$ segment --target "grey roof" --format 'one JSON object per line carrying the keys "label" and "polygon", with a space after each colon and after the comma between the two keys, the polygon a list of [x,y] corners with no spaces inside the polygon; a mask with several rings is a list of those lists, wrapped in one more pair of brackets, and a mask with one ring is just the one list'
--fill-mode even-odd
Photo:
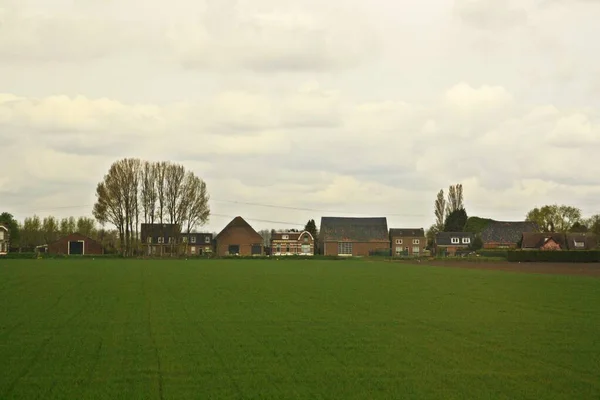
{"label": "grey roof", "polygon": [[387,224],[387,219],[383,217],[360,218],[354,217],[322,217],[320,228],[320,239],[323,241],[336,241],[347,240],[357,242],[379,242],[383,241],[388,242],[389,240]]}
{"label": "grey roof", "polygon": [[[569,250],[592,250],[598,247],[599,241],[598,236],[592,233],[567,233],[566,236],[567,246]],[[575,246],[575,242],[581,242],[585,245],[582,248]]]}
{"label": "grey roof", "polygon": [[390,237],[425,237],[425,233],[423,228],[402,228],[398,229],[394,228],[395,229],[390,229]]}
{"label": "grey roof", "polygon": [[539,232],[539,227],[535,222],[523,221],[507,222],[509,221],[490,221],[481,233],[481,238],[484,243],[491,243],[514,244],[518,243],[521,239],[524,232]]}
{"label": "grey roof", "polygon": [[[436,234],[435,241],[436,245],[443,246],[455,246],[460,245],[467,246],[466,244],[462,244],[462,238],[470,238],[472,242],[475,236],[472,232],[440,232]],[[452,244],[451,239],[456,237],[461,240],[461,244]]]}

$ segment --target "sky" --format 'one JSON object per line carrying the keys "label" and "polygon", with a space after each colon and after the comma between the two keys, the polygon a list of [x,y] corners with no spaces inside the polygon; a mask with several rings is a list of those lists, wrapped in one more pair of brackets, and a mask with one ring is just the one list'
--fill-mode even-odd
{"label": "sky", "polygon": [[389,228],[428,227],[434,222],[433,207],[437,191],[462,182],[467,214],[502,220],[522,220],[529,209],[546,204],[570,204],[581,208],[585,216],[600,213],[600,36],[600,1],[594,0],[362,0],[168,0],[0,0],[0,211],[9,211],[19,220],[31,215],[90,216],[95,197],[95,188],[113,162],[124,157],[177,161],[206,181],[213,216],[202,230],[219,231],[234,217],[241,214],[255,229],[301,228],[311,217],[319,223],[321,216],[386,216]]}

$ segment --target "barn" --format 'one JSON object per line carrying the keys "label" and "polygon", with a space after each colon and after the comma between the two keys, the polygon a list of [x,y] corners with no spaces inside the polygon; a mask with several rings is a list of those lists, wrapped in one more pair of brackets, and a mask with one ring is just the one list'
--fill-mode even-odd
{"label": "barn", "polygon": [[98,241],[79,233],[73,233],[59,239],[54,242],[49,244],[47,252],[51,254],[80,255],[100,255],[104,253],[102,246]]}

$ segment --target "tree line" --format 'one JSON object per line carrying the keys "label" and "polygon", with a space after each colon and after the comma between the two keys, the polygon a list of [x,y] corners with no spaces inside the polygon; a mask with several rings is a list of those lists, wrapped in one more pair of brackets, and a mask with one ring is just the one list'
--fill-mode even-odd
{"label": "tree line", "polygon": [[20,251],[31,252],[35,251],[36,247],[51,243],[63,236],[78,232],[84,235],[92,238],[102,243],[107,252],[114,252],[118,251],[118,235],[115,230],[105,229],[97,224],[94,218],[87,217],[83,216],[76,218],[72,216],[60,219],[53,216],[49,216],[42,218],[36,215],[30,217],[26,217],[21,224],[9,212],[5,212],[0,215],[0,222],[9,227],[11,238],[11,247]]}

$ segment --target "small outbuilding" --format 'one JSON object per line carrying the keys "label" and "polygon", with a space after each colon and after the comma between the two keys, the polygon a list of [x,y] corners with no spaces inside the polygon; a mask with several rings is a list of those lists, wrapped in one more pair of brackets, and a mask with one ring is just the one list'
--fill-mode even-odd
{"label": "small outbuilding", "polygon": [[97,241],[79,233],[73,233],[59,239],[54,242],[49,244],[47,252],[51,254],[78,255],[100,255],[104,253],[104,250],[101,244]]}

